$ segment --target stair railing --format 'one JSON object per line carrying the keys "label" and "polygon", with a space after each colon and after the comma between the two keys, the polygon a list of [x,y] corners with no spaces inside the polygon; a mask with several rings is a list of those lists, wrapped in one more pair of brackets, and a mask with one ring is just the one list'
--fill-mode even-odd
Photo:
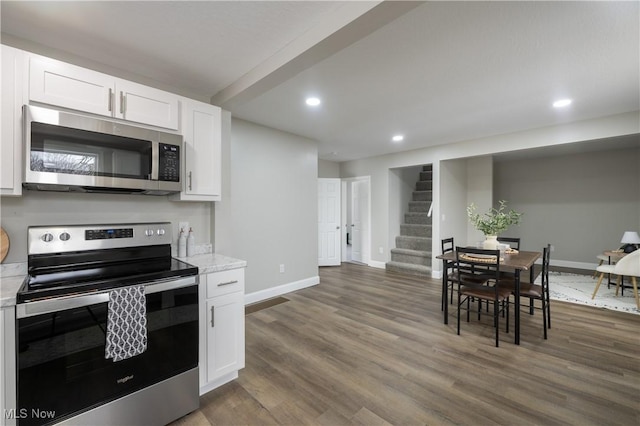
{"label": "stair railing", "polygon": [[430,217],[432,216],[433,205],[433,201],[432,201],[429,208],[427,216]]}

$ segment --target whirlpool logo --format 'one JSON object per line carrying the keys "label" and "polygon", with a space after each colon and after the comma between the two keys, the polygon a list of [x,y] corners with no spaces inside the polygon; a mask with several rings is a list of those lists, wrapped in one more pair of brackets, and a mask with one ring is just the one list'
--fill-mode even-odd
{"label": "whirlpool logo", "polygon": [[117,379],[117,383],[119,384],[123,384],[134,378],[134,375],[130,375]]}

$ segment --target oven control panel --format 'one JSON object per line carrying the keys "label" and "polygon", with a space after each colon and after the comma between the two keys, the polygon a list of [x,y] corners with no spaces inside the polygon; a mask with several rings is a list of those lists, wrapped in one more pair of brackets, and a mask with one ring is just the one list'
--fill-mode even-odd
{"label": "oven control panel", "polygon": [[119,224],[115,225],[79,225],[57,226],[37,226],[28,228],[28,255],[90,250],[171,244],[171,222],[155,222],[153,223]]}
{"label": "oven control panel", "polygon": [[90,229],[85,231],[85,239],[88,240],[111,239],[112,238],[133,238],[134,233],[132,228],[111,228],[107,229]]}

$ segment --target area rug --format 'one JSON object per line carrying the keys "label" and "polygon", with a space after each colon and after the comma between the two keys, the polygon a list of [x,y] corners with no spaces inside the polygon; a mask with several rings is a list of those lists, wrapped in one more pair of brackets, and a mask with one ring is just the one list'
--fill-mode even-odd
{"label": "area rug", "polygon": [[[640,310],[637,309],[633,289],[629,288],[624,288],[624,296],[621,295],[615,296],[615,283],[607,289],[607,276],[603,281],[594,299],[591,299],[594,290],[598,279],[594,279],[590,276],[573,274],[564,272],[549,272],[550,294],[550,299],[603,308],[618,311],[636,314],[640,315]],[[632,285],[627,277],[625,284]],[[615,281],[614,277],[611,281]]]}

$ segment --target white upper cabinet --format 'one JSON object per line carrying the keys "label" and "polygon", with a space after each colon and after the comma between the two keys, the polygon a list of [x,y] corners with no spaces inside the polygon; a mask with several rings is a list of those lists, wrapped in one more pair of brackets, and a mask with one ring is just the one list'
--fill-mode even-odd
{"label": "white upper cabinet", "polygon": [[23,51],[10,47],[1,45],[1,88],[0,93],[1,105],[0,162],[0,195],[9,195],[18,196],[22,194],[22,113],[22,106],[25,102],[24,97],[26,81],[24,77],[27,66],[27,56]]}
{"label": "white upper cabinet", "polygon": [[118,118],[139,123],[176,130],[179,123],[179,96],[170,93],[117,78],[98,72],[40,56],[35,55],[30,58],[30,70],[29,97],[31,101],[58,106],[89,113]]}
{"label": "white upper cabinet", "polygon": [[116,85],[116,94],[117,96],[115,116],[127,120],[172,129],[178,129],[179,121],[179,97],[173,94],[131,82],[121,80],[117,80]]}
{"label": "white upper cabinet", "polygon": [[184,138],[184,156],[182,181],[184,182],[182,192],[171,197],[178,201],[221,201],[221,111],[219,107],[189,99],[182,98],[182,131]]}

